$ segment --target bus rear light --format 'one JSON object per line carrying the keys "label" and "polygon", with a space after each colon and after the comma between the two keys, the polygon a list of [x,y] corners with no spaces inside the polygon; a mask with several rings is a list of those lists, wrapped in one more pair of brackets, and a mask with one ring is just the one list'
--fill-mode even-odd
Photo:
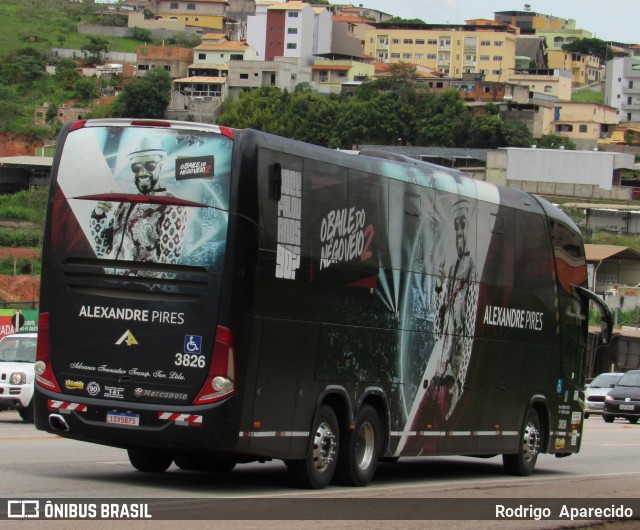
{"label": "bus rear light", "polygon": [[84,127],[86,123],[86,120],[79,120],[75,122],[70,126],[69,131],[70,132],[80,129]]}
{"label": "bus rear light", "polygon": [[160,120],[133,120],[131,123],[132,126],[153,127],[170,127],[171,125],[169,122]]}
{"label": "bus rear light", "polygon": [[234,130],[228,127],[222,126],[220,126],[220,130],[221,134],[231,139],[234,139]]}
{"label": "bus rear light", "polygon": [[215,402],[231,395],[236,392],[235,381],[235,352],[233,336],[231,330],[222,326],[218,326],[216,332],[212,356],[206,381],[201,390],[192,403],[196,405]]}
{"label": "bus rear light", "polygon": [[50,323],[49,312],[44,312],[39,314],[38,331],[38,337],[36,353],[36,362],[34,366],[36,380],[39,385],[50,390],[57,392],[61,391],[54,374],[51,365]]}

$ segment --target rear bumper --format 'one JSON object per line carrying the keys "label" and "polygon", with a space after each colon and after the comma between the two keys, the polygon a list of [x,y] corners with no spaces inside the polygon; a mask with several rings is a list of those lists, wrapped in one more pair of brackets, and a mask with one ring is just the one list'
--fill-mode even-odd
{"label": "rear bumper", "polygon": [[[200,406],[166,406],[86,398],[54,393],[38,387],[35,394],[35,424],[38,429],[69,438],[122,448],[135,447],[154,447],[181,452],[242,452],[242,440],[238,435],[238,425],[232,420],[235,416],[236,401],[233,396],[222,402]],[[115,413],[137,419],[137,425],[109,423],[107,418]]]}

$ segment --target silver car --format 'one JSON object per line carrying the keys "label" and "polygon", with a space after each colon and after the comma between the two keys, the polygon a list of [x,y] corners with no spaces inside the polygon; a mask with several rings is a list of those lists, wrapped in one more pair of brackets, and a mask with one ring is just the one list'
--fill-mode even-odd
{"label": "silver car", "polygon": [[612,373],[600,373],[587,387],[585,391],[585,406],[584,417],[588,418],[590,414],[602,414],[604,405],[605,397],[623,375],[623,373]]}

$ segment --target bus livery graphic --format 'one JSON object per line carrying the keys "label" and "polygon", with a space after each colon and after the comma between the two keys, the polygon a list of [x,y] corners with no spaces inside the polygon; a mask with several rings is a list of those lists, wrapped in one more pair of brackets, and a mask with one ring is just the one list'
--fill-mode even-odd
{"label": "bus livery graphic", "polygon": [[[515,474],[530,474],[541,451],[565,456],[580,450],[588,303],[584,251],[579,231],[567,216],[539,197],[473,180],[456,171],[384,153],[347,154],[258,132],[191,123],[124,120],[87,120],[67,125],[61,133],[53,169],[44,248],[35,422],[39,428],[78,439],[125,448],[134,467],[144,471],[163,471],[173,462],[185,469],[227,471],[241,461],[284,459],[297,483],[318,489],[333,481],[364,486],[374,475],[377,458],[424,455],[502,455],[507,469]],[[605,325],[611,316],[603,309]]]}

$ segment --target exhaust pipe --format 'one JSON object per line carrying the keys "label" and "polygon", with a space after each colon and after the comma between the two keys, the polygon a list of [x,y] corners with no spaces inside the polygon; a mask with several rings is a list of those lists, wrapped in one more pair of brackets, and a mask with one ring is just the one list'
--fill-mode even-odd
{"label": "exhaust pipe", "polygon": [[54,430],[68,432],[70,429],[64,417],[59,414],[50,414],[49,419],[49,423],[52,429]]}

